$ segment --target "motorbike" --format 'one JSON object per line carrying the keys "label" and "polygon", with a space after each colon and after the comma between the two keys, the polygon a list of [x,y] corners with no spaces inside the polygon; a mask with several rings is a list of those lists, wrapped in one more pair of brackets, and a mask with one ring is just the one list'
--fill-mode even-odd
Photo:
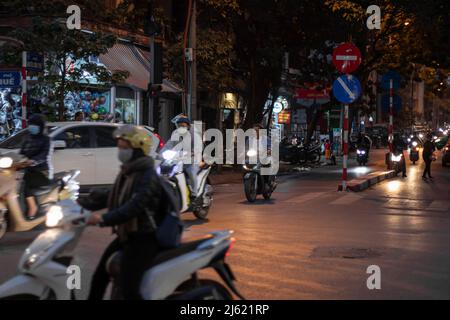
{"label": "motorbike", "polygon": [[404,161],[403,157],[403,153],[398,150],[395,150],[391,155],[392,169],[394,172],[395,176],[396,176],[402,171],[403,165],[403,161]]}
{"label": "motorbike", "polygon": [[[272,194],[276,187],[276,177],[272,175],[262,175],[261,170],[262,164],[259,162],[253,165],[246,163],[243,167],[245,172],[243,178],[244,185],[244,189],[246,197],[249,202],[254,202],[259,194],[262,194],[265,200],[269,200]],[[252,149],[247,152],[247,157],[252,157],[256,156],[256,151]]]}
{"label": "motorbike", "polygon": [[26,207],[23,189],[24,185],[19,177],[19,184],[16,180],[19,175],[16,170],[23,168],[25,163],[24,159],[14,161],[10,156],[0,156],[0,179],[1,183],[0,188],[0,239],[8,232],[23,232],[32,230],[45,222],[45,214],[50,207],[62,198],[67,196],[68,193],[73,194],[77,192],[78,184],[75,180],[80,171],[73,171],[57,173],[51,183],[47,186],[34,190],[34,195],[37,201],[39,210],[34,220],[27,220],[24,214]]}
{"label": "motorbike", "polygon": [[[157,255],[152,265],[145,272],[142,278],[140,289],[141,296],[146,300],[176,299],[181,300],[233,300],[232,292],[238,297],[244,299],[237,289],[234,284],[235,278],[230,267],[225,261],[235,240],[232,236],[232,231],[215,231],[199,240],[182,244],[176,248],[164,251]],[[38,236],[25,251],[20,260],[18,266],[19,274],[0,286],[0,299],[5,300],[15,299],[54,300],[66,300],[75,299],[74,291],[68,284],[73,273],[68,271],[75,256],[74,251],[87,225],[91,212],[81,207],[72,199],[66,199],[50,208],[46,216],[46,226],[49,228]],[[121,251],[110,257],[107,263],[107,270],[112,280],[111,299],[122,299],[122,294],[116,280],[120,270]],[[201,269],[212,268],[219,274],[226,286],[216,281],[208,279],[199,279],[197,274]]]}
{"label": "motorbike", "polygon": [[360,166],[365,165],[367,164],[369,155],[369,150],[366,148],[358,147],[356,151],[356,157],[357,161]]}
{"label": "motorbike", "polygon": [[412,141],[410,145],[410,149],[409,156],[410,160],[413,164],[414,165],[419,159],[419,146],[417,141]]}
{"label": "motorbike", "polygon": [[179,199],[180,213],[191,212],[199,219],[206,219],[213,201],[213,189],[209,180],[209,174],[212,166],[204,165],[197,174],[197,189],[196,191],[197,197],[193,202],[191,199],[190,193],[190,188],[187,182],[186,176],[183,170],[184,166],[182,158],[178,151],[166,150],[162,152],[161,162],[157,167],[158,174],[167,180],[171,186],[172,186],[177,199]]}

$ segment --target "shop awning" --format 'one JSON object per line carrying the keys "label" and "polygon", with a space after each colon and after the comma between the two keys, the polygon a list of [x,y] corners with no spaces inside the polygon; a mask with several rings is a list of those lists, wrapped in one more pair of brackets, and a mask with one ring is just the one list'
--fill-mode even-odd
{"label": "shop awning", "polygon": [[[149,82],[150,62],[148,52],[142,50],[131,44],[120,43],[116,43],[113,47],[109,49],[107,53],[99,57],[101,63],[111,71],[125,71],[129,72],[129,76],[124,82],[142,90],[147,90],[147,86]],[[165,79],[163,81],[162,92],[167,93],[180,94],[184,91],[175,84]]]}

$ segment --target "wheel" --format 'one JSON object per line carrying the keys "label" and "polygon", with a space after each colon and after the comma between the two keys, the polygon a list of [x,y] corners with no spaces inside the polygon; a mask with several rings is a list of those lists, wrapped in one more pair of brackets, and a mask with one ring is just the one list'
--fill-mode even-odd
{"label": "wheel", "polygon": [[413,165],[415,165],[416,161],[412,161]]}
{"label": "wheel", "polygon": [[205,279],[200,279],[196,281],[190,279],[179,286],[176,290],[182,293],[195,288],[209,286],[215,288],[214,297],[199,297],[195,300],[233,300],[233,296],[225,286],[218,282],[213,280]]}
{"label": "wheel", "polygon": [[193,211],[194,214],[198,219],[205,220],[209,212],[209,207],[207,207],[203,208],[197,209]]}
{"label": "wheel", "polygon": [[3,238],[7,231],[8,225],[8,221],[7,223],[6,217],[2,217],[4,218],[0,218],[1,219],[0,222],[0,239],[2,239]]}
{"label": "wheel", "polygon": [[262,193],[265,200],[270,200],[272,192],[272,189],[270,185],[268,184],[270,183],[264,183],[263,191]]}
{"label": "wheel", "polygon": [[244,180],[244,185],[245,193],[246,197],[249,202],[253,202],[256,200],[257,192],[255,184],[256,176],[255,174],[252,174],[249,178]]}
{"label": "wheel", "polygon": [[198,208],[193,211],[194,215],[199,219],[205,220],[209,212],[210,208],[212,204],[212,186],[208,183],[205,187],[204,203],[203,203],[201,208]]}

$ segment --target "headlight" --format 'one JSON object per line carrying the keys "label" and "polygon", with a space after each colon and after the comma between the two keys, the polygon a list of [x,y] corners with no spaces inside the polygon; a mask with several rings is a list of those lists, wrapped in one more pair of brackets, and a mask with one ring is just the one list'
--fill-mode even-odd
{"label": "headlight", "polygon": [[366,154],[366,151],[362,150],[364,151],[361,151],[361,154],[364,154],[362,155]]}
{"label": "headlight", "polygon": [[415,141],[413,143],[412,141],[412,146],[415,147],[419,144]]}
{"label": "headlight", "polygon": [[47,213],[46,218],[46,226],[51,228],[52,227],[56,227],[60,222],[63,218],[63,216],[62,207],[60,206],[55,205],[51,207]]}
{"label": "headlight", "polygon": [[3,157],[1,158],[0,159],[0,168],[3,169],[7,169],[11,167],[13,163],[13,159],[9,157]]}
{"label": "headlight", "polygon": [[366,153],[365,150],[357,150],[357,154],[361,154],[364,155]]}
{"label": "headlight", "polygon": [[411,138],[408,138],[407,141],[410,142],[411,142]]}
{"label": "headlight", "polygon": [[247,152],[247,156],[249,157],[253,157],[257,155],[257,154],[256,150],[252,149],[251,149]]}
{"label": "headlight", "polygon": [[177,154],[177,152],[172,150],[167,150],[165,151],[164,151],[162,155],[165,160],[170,160],[174,159]]}
{"label": "headlight", "polygon": [[419,138],[423,138],[424,137],[423,134],[419,134]]}
{"label": "headlight", "polygon": [[401,159],[401,155],[396,156],[396,155],[393,154],[391,158],[393,162],[399,162]]}

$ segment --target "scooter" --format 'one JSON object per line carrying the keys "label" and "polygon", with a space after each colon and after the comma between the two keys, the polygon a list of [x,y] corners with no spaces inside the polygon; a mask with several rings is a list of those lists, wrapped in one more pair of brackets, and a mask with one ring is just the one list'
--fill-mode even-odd
{"label": "scooter", "polygon": [[[174,249],[161,252],[155,259],[152,266],[144,273],[140,288],[141,297],[146,300],[174,299],[187,300],[233,300],[232,292],[240,298],[244,299],[234,285],[235,278],[229,266],[225,261],[234,242],[231,231],[214,232],[199,240],[183,244]],[[89,211],[80,208],[73,199],[67,199],[51,207],[46,216],[46,224],[48,229],[38,236],[25,251],[18,265],[19,274],[0,286],[0,299],[6,300],[15,299],[55,300],[64,300],[75,299],[74,291],[68,284],[73,276],[69,271],[74,257],[74,249],[79,241],[87,225],[86,222],[91,215]],[[111,291],[111,298],[121,298],[120,288],[115,285],[120,261],[120,251],[112,256],[107,263],[107,269],[113,280],[113,287]],[[197,275],[198,270],[212,267],[220,276],[227,287],[218,282],[207,279],[199,279]]]}
{"label": "scooter", "polygon": [[0,157],[0,239],[8,232],[23,232],[31,230],[45,222],[45,214],[50,206],[66,195],[69,187],[72,188],[75,183],[75,179],[79,172],[74,170],[69,172],[63,172],[55,174],[53,181],[49,185],[38,189],[33,192],[38,204],[39,209],[35,219],[31,220],[27,220],[24,216],[24,212],[26,211],[26,207],[23,190],[23,183],[20,183],[20,177],[18,185],[16,182],[17,176],[21,176],[15,171],[25,167],[23,159],[14,161],[13,157]]}
{"label": "scooter", "polygon": [[191,212],[199,219],[206,219],[213,200],[213,189],[209,181],[209,174],[212,166],[204,165],[197,174],[197,188],[196,192],[197,196],[193,202],[190,195],[191,194],[190,187],[187,182],[186,176],[184,172],[184,166],[182,158],[178,151],[170,150],[166,150],[162,152],[162,160],[157,169],[158,174],[166,179],[173,188],[177,198],[179,199],[180,213]]}
{"label": "scooter", "polygon": [[[265,200],[269,200],[276,187],[276,177],[273,175],[262,175],[261,170],[262,164],[259,162],[253,165],[246,163],[243,167],[245,172],[243,178],[244,185],[244,189],[246,197],[249,202],[254,202],[259,194],[262,194]],[[247,157],[252,157],[256,156],[256,150],[250,149],[247,153]]]}
{"label": "scooter", "polygon": [[403,153],[396,150],[391,154],[392,170],[394,170],[394,173],[396,177],[402,170],[404,164]]}
{"label": "scooter", "polygon": [[360,166],[365,165],[367,164],[368,160],[368,155],[369,151],[365,148],[357,148],[356,153],[356,157],[357,161]]}
{"label": "scooter", "polygon": [[414,165],[419,159],[419,149],[418,142],[416,141],[412,141],[410,145],[410,149],[409,156],[410,160],[413,164]]}

